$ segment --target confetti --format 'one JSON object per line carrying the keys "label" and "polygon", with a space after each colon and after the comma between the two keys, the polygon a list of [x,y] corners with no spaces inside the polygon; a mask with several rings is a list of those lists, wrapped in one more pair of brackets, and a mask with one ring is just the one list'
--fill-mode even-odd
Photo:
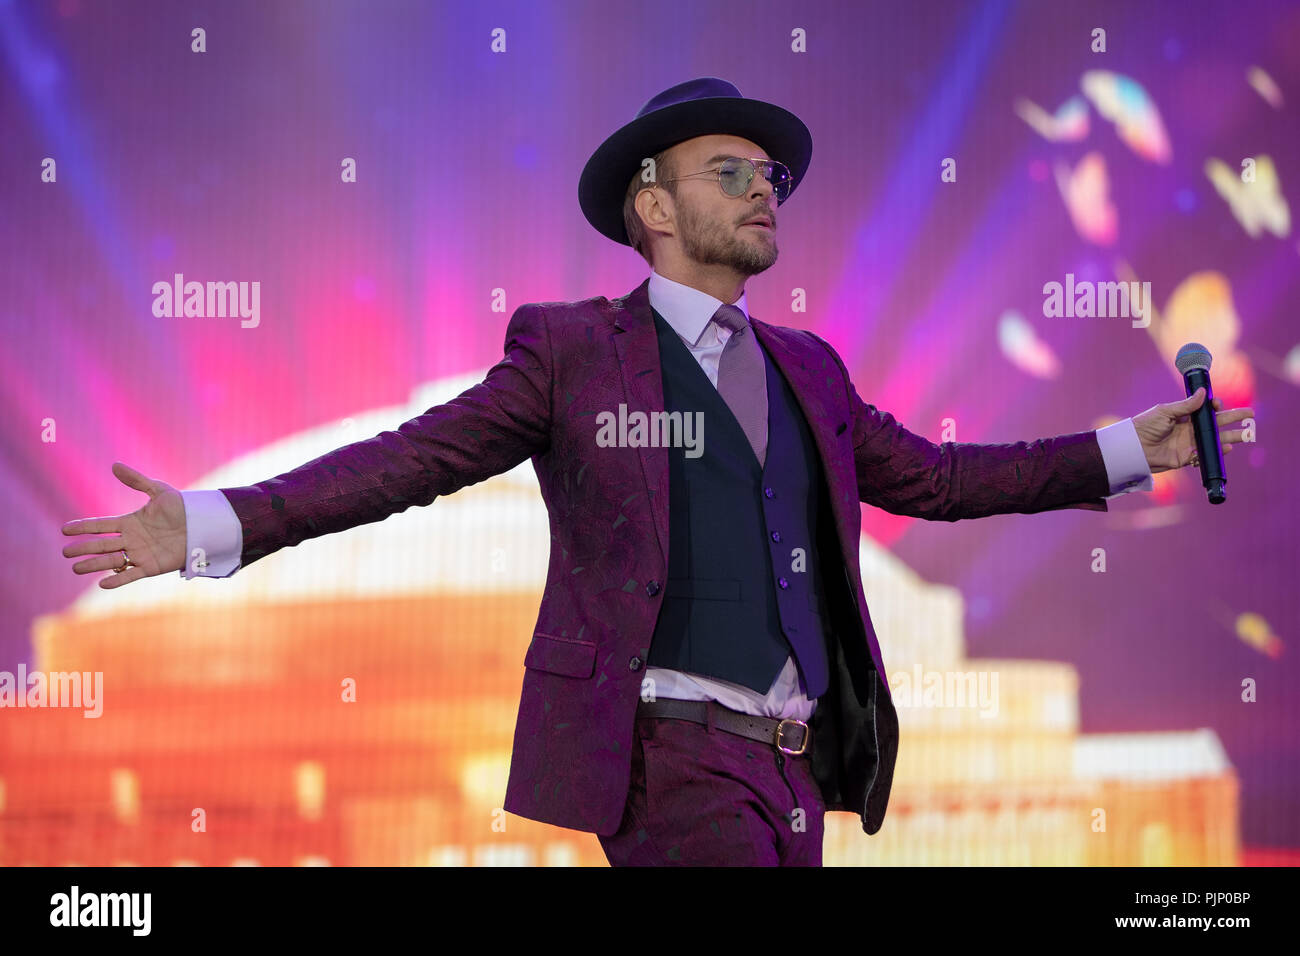
{"label": "confetti", "polygon": [[1082,238],[1099,245],[1112,245],[1118,237],[1118,213],[1109,196],[1109,182],[1105,161],[1101,154],[1094,151],[1084,156],[1072,171],[1062,162],[1055,166],[1057,184],[1076,231]]}
{"label": "confetti", "polygon": [[1205,164],[1205,172],[1218,193],[1228,204],[1232,214],[1250,237],[1257,238],[1265,228],[1281,239],[1290,234],[1290,217],[1289,206],[1280,189],[1280,184],[1274,164],[1268,155],[1254,157],[1254,182],[1242,181],[1242,171],[1235,170],[1220,160],[1211,157]]}
{"label": "confetti", "polygon": [[[1173,363],[1178,350],[1189,341],[1201,342],[1213,356],[1212,381],[1215,397],[1222,401],[1225,408],[1253,405],[1256,386],[1255,369],[1248,356],[1239,347],[1241,324],[1232,299],[1231,284],[1222,273],[1206,270],[1191,275],[1183,280],[1169,297],[1162,312],[1149,302],[1150,321],[1147,331],[1170,374],[1181,384],[1182,380]],[[1137,275],[1128,263],[1119,260],[1115,265],[1116,273],[1125,282],[1137,281]]]}
{"label": "confetti", "polygon": [[1086,102],[1082,97],[1074,96],[1065,102],[1053,115],[1028,99],[1022,98],[1017,100],[1014,107],[1018,116],[1040,135],[1051,142],[1075,142],[1087,137],[1090,125]]}
{"label": "confetti", "polygon": [[1275,109],[1280,110],[1284,107],[1284,99],[1281,90],[1271,76],[1258,66],[1251,66],[1247,72],[1247,80],[1250,86],[1270,105]]}
{"label": "confetti", "polygon": [[1300,385],[1300,343],[1289,351],[1283,361],[1283,365],[1287,379],[1294,384]]}
{"label": "confetti", "polygon": [[1271,658],[1275,659],[1281,656],[1283,649],[1283,642],[1273,631],[1266,619],[1257,613],[1245,612],[1236,617],[1235,629],[1238,638],[1249,646]]}
{"label": "confetti", "polygon": [[1178,285],[1166,303],[1160,321],[1153,320],[1151,327],[1159,352],[1172,368],[1178,348],[1191,341],[1203,343],[1213,356],[1212,381],[1215,395],[1229,408],[1253,404],[1256,383],[1253,367],[1246,355],[1239,351],[1241,324],[1233,302],[1230,283],[1222,273],[1207,270],[1190,275]]}
{"label": "confetti", "polygon": [[1081,88],[1101,116],[1115,124],[1119,136],[1138,156],[1162,164],[1168,164],[1172,157],[1170,142],[1157,109],[1143,87],[1133,79],[1110,71],[1094,70],[1085,72],[1081,79]]}
{"label": "confetti", "polygon": [[1061,370],[1061,363],[1050,347],[1039,338],[1035,330],[1017,311],[1009,310],[1000,317],[998,325],[998,339],[1000,348],[1004,356],[1019,369],[1038,378],[1048,379],[1057,377]]}

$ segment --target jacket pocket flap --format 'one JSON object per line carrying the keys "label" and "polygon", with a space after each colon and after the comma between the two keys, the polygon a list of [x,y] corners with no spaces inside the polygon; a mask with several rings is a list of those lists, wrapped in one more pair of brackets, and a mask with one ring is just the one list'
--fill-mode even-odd
{"label": "jacket pocket flap", "polygon": [[579,640],[536,632],[533,636],[524,661],[525,667],[571,677],[590,677],[594,672],[596,645],[594,641]]}

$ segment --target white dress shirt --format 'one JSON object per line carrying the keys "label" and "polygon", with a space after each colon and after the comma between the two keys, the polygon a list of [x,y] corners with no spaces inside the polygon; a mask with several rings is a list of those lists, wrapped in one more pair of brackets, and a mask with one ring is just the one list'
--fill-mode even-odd
{"label": "white dress shirt", "polygon": [[[645,677],[653,680],[654,698],[714,700],[728,708],[755,715],[809,720],[817,702],[801,692],[794,657],[790,657],[765,695],[735,683],[666,668],[647,667]],[[680,336],[716,388],[719,359],[731,332],[710,321],[723,302],[709,294],[667,278],[651,270],[648,289],[650,304]],[[179,573],[184,577],[228,577],[238,569],[242,550],[242,529],[229,500],[218,490],[182,491],[187,523],[187,555],[202,547],[208,567],[191,570],[189,561]],[[1150,490],[1154,483],[1131,418],[1096,430],[1111,490],[1110,498],[1137,490]],[[748,317],[745,293],[733,304]]]}

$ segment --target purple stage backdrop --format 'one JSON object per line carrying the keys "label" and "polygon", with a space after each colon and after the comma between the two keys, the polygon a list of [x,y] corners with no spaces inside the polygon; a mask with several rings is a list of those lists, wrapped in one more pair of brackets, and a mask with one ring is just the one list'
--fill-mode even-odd
{"label": "purple stage backdrop", "polygon": [[[1211,508],[1190,469],[1112,503],[1109,515],[1079,511],[934,524],[864,509],[864,531],[924,579],[960,590],[970,657],[1062,660],[1078,668],[1082,730],[1092,733],[1212,727],[1241,779],[1241,838],[1246,847],[1300,848],[1297,447],[1300,412],[1300,242],[1291,221],[1300,195],[1300,6],[1291,0],[1045,3],[702,3],[96,2],[0,3],[0,276],[2,488],[0,670],[31,664],[34,620],[64,610],[102,575],[74,576],[58,527],[72,518],[132,511],[144,501],[110,474],[117,459],[184,490],[222,465],[294,433],[407,399],[418,384],[484,371],[501,356],[506,320],[521,302],[624,295],[647,276],[644,260],[589,227],[577,206],[577,176],[593,149],[655,93],[691,77],[715,75],[798,114],[813,132],[808,176],[780,213],[780,261],[747,285],[752,315],[818,332],[844,356],[859,395],[933,441],[1004,442],[1083,430],[1183,396],[1170,357],[1181,342],[1210,339],[1220,397],[1256,409],[1258,438],[1229,455],[1229,502]],[[184,280],[260,283],[256,317],[159,317],[154,284]],[[1049,314],[1045,285],[1146,281],[1156,320]]]}

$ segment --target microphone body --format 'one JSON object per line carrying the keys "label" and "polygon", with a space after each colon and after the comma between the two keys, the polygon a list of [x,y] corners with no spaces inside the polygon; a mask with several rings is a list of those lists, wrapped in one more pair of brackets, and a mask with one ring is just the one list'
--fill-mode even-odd
{"label": "microphone body", "polygon": [[1204,402],[1190,415],[1203,485],[1212,504],[1221,504],[1226,498],[1226,475],[1215,411],[1212,404],[1214,398],[1209,374],[1210,356],[1205,348],[1195,343],[1190,343],[1179,350],[1176,364],[1183,376],[1187,396],[1189,397],[1199,388],[1205,388]]}

